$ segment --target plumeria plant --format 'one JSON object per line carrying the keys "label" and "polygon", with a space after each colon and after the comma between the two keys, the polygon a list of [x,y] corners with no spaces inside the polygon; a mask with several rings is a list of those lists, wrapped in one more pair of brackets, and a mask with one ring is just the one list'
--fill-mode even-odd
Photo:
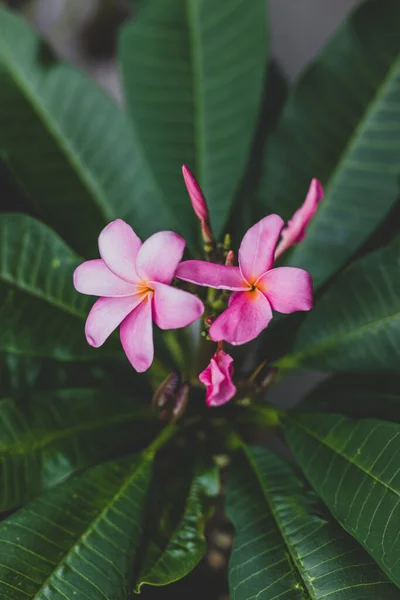
{"label": "plumeria plant", "polygon": [[229,597],[233,600],[396,600],[400,599],[400,244],[398,215],[400,192],[400,5],[398,0],[361,1],[291,89],[270,54],[266,0],[143,0],[119,30],[117,57],[125,99],[121,107],[78,69],[57,59],[29,24],[0,4],[0,283],[1,305],[0,362],[0,599],[8,600],[129,600],[142,592],[146,598]]}

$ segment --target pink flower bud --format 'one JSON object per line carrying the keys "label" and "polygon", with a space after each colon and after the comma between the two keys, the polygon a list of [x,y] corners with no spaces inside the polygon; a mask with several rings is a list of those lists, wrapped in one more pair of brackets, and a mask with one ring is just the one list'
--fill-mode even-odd
{"label": "pink flower bud", "polygon": [[234,264],[235,256],[233,251],[231,249],[226,256],[225,265],[228,266],[233,266]]}
{"label": "pink flower bud", "polygon": [[200,222],[209,222],[209,214],[207,204],[201,189],[192,173],[186,165],[183,165],[182,169],[183,175],[185,182],[191,201],[193,209]]}
{"label": "pink flower bud", "polygon": [[291,246],[300,242],[305,238],[305,232],[308,225],[317,210],[319,202],[322,200],[324,194],[322,186],[318,180],[314,178],[311,182],[309,190],[305,200],[301,207],[295,212],[285,228],[282,231],[281,240],[276,250],[275,256],[275,260],[281,256]]}
{"label": "pink flower bud", "polygon": [[208,406],[219,406],[225,404],[235,396],[236,392],[236,388],[232,381],[232,376],[234,371],[233,364],[233,358],[222,350],[218,350],[214,355],[206,369],[199,375],[199,380],[207,387],[206,396],[206,402]]}

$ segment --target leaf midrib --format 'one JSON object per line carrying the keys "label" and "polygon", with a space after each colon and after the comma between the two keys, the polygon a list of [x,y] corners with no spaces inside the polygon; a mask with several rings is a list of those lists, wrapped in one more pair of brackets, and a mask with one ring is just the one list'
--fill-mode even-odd
{"label": "leaf midrib", "polygon": [[326,338],[323,342],[311,344],[307,349],[293,354],[289,354],[277,362],[282,366],[287,365],[294,366],[300,363],[303,358],[315,355],[326,349],[341,343],[345,340],[346,342],[361,335],[364,331],[375,327],[379,329],[387,323],[400,318],[400,311],[399,311],[381,318],[375,319],[368,322],[343,334]]}
{"label": "leaf midrib", "polygon": [[[0,282],[10,285],[17,291],[28,294],[44,301],[55,308],[60,309],[69,314],[75,317],[79,317],[81,319],[85,319],[88,314],[79,311],[61,301],[57,300],[54,296],[46,295],[44,291],[34,287],[28,286],[19,280],[14,279],[12,276],[8,276],[4,273],[0,271]],[[72,279],[71,281],[71,287],[72,285]]]}
{"label": "leaf midrib", "polygon": [[[396,71],[400,69],[400,57],[398,55],[384,77],[381,83],[377,88],[373,99],[368,105],[362,117],[354,129],[348,140],[347,144],[331,174],[325,188],[324,198],[321,207],[323,211],[330,205],[330,193],[342,171],[346,168],[346,164],[348,157],[353,151],[369,122],[371,114],[373,114],[377,106],[385,95],[387,89],[390,85]],[[318,225],[318,219],[312,219],[308,227],[308,236]],[[297,253],[302,251],[300,244],[299,250],[295,249],[290,258],[292,261]],[[321,280],[320,286],[323,282]]]}
{"label": "leaf midrib", "polygon": [[[29,101],[31,106],[38,115],[45,126],[54,139],[57,141],[67,160],[80,177],[81,180],[92,198],[105,222],[116,219],[117,215],[111,206],[107,201],[106,195],[96,181],[89,169],[85,169],[81,161],[80,154],[67,138],[62,132],[56,121],[52,116],[50,111],[46,107],[44,102],[40,102],[41,96],[35,93],[31,86],[27,77],[24,77],[24,70],[18,67],[18,61],[16,61],[12,52],[3,39],[2,50],[3,62],[10,76],[14,81],[16,85],[24,94]],[[102,93],[101,89],[97,89],[98,93]]]}
{"label": "leaf midrib", "polygon": [[198,180],[204,185],[205,136],[205,98],[203,81],[205,81],[203,59],[201,45],[201,37],[199,11],[199,4],[197,0],[187,0],[187,15],[189,23],[189,36],[191,52],[191,58],[193,87],[194,91],[193,97],[194,109],[194,143],[196,151],[196,168]]}
{"label": "leaf midrib", "polygon": [[[59,430],[54,433],[41,438],[33,437],[32,442],[26,441],[19,444],[14,444],[4,447],[0,447],[0,454],[6,457],[14,455],[29,454],[39,450],[43,450],[52,443],[67,438],[86,432],[91,432],[117,424],[128,421],[146,418],[152,421],[152,417],[144,409],[143,411],[127,412],[123,414],[115,415],[106,420],[91,421],[90,423],[77,425],[77,426]],[[3,398],[3,401],[8,400]]]}
{"label": "leaf midrib", "polygon": [[86,537],[90,534],[112,506],[116,504],[125,491],[132,483],[136,479],[137,479],[143,470],[152,460],[148,455],[144,454],[136,468],[126,478],[125,482],[121,485],[119,489],[105,505],[97,516],[76,540],[68,551],[58,563],[47,577],[39,589],[32,598],[32,600],[44,600],[40,596],[42,590],[46,587],[56,571],[58,571],[62,565],[64,565],[69,558],[85,537]]}
{"label": "leaf midrib", "polygon": [[[393,493],[400,498],[400,491],[396,490],[386,483],[377,477],[373,472],[369,471],[361,465],[355,462],[343,452],[328,443],[326,439],[321,438],[318,434],[313,431],[309,429],[301,422],[291,418],[289,415],[285,415],[285,419],[290,422],[296,427],[298,427],[311,437],[315,439],[320,443],[325,446],[335,454],[339,456],[356,468],[360,471],[369,476],[376,482],[386,488],[388,491]],[[327,417],[323,412],[320,416]],[[347,420],[342,418],[343,421]]]}
{"label": "leaf midrib", "polygon": [[297,581],[299,577],[303,585],[303,590],[301,591],[307,592],[308,598],[304,596],[304,600],[316,600],[314,596],[312,596],[311,591],[301,573],[301,566],[297,558],[292,554],[291,545],[282,526],[279,516],[277,515],[273,504],[270,500],[266,492],[256,461],[248,449],[247,445],[243,445],[243,448],[256,476],[266,502],[269,508],[285,545],[288,551],[291,560],[287,562],[294,564],[296,570],[293,569],[293,573],[298,573]]}

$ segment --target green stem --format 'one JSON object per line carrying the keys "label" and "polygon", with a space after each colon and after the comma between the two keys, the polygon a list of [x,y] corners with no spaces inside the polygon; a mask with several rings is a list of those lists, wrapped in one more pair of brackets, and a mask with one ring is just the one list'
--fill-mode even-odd
{"label": "green stem", "polygon": [[160,433],[150,445],[144,452],[144,456],[149,459],[152,459],[157,453],[160,449],[164,447],[169,440],[176,434],[179,428],[176,424],[170,424],[161,431]]}

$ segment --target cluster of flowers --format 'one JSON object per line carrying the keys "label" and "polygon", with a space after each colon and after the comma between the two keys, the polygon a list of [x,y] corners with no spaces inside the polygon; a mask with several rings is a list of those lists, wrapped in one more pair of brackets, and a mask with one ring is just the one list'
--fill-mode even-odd
{"label": "cluster of flowers", "polygon": [[[272,310],[287,314],[311,309],[313,301],[311,277],[305,270],[292,267],[274,267],[274,263],[288,248],[304,239],[306,228],[323,196],[323,191],[319,181],[313,179],[305,201],[285,227],[282,218],[274,214],[265,217],[248,230],[241,243],[238,255],[238,266],[234,266],[234,253],[229,251],[225,264],[199,260],[181,261],[185,247],[185,239],[171,231],[157,232],[143,243],[128,224],[118,219],[109,224],[100,234],[98,241],[100,259],[90,260],[78,266],[74,273],[74,287],[81,293],[100,297],[94,304],[87,318],[85,332],[88,343],[94,347],[100,347],[119,325],[122,348],[135,370],[139,372],[146,371],[152,363],[154,356],[152,321],[161,329],[166,330],[186,327],[204,314],[205,306],[197,296],[171,285],[175,278],[198,285],[231,292],[227,308],[212,321],[208,333],[212,341],[219,342],[218,348],[206,369],[198,377],[207,388],[206,401],[209,406],[220,405],[230,400],[237,392],[232,380],[234,359],[222,349],[224,341],[234,345],[244,344],[254,339],[266,328],[273,316]],[[193,208],[200,222],[204,241],[209,248],[214,243],[207,204],[199,186],[188,168],[184,166],[183,173]]]}

